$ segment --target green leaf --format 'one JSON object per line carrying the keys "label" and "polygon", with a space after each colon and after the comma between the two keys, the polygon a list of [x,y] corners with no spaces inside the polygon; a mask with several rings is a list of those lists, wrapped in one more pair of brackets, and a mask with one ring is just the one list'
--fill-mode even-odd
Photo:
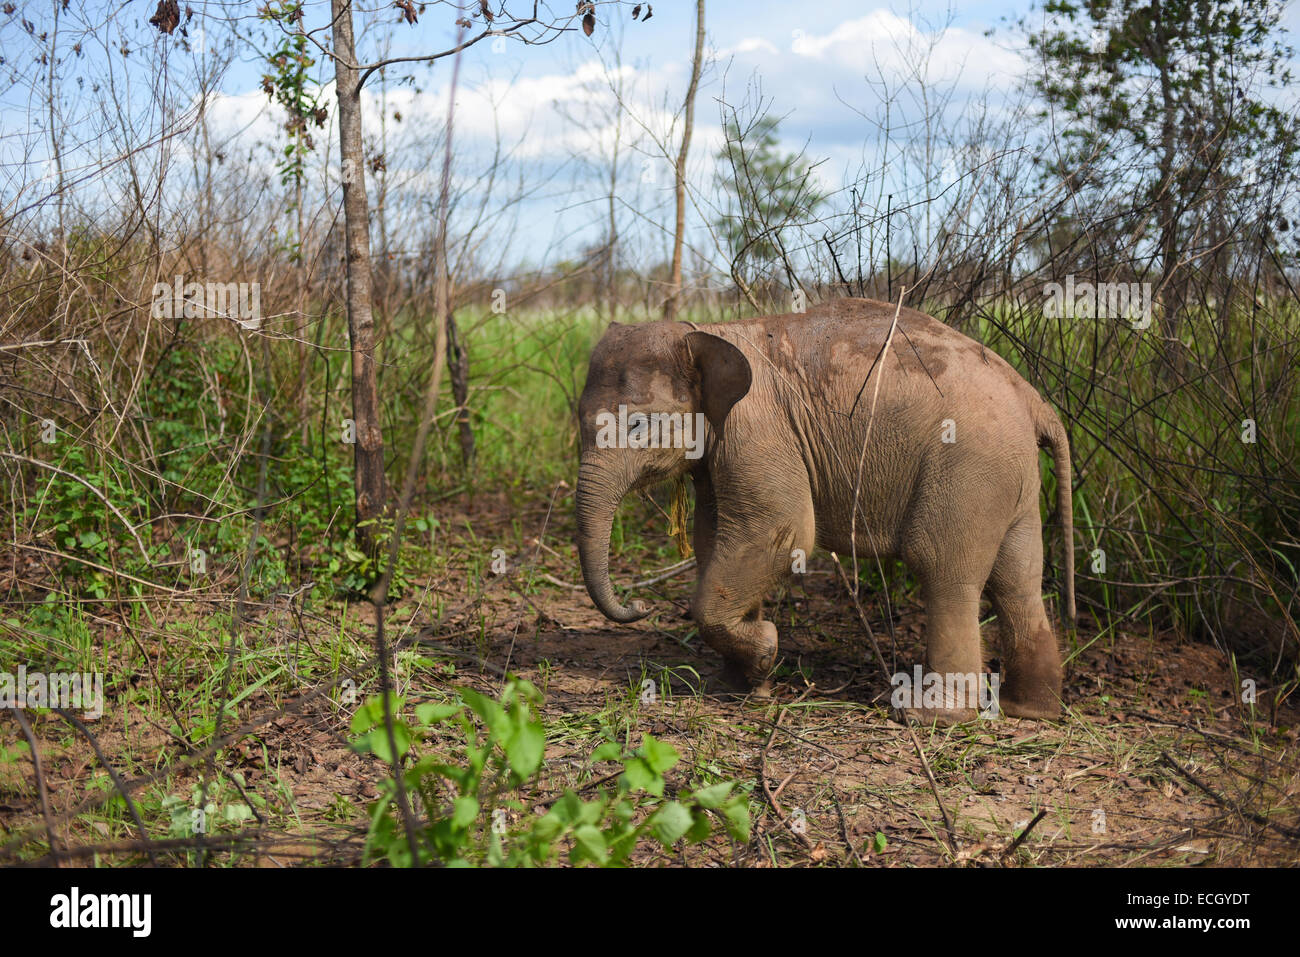
{"label": "green leaf", "polygon": [[417,719],[422,725],[429,726],[439,723],[460,712],[460,706],[453,704],[423,703],[415,708],[415,714]]}
{"label": "green leaf", "polygon": [[671,745],[659,741],[648,733],[643,736],[642,746],[637,752],[645,761],[651,770],[659,774],[666,772],[678,762],[680,755]]}
{"label": "green leaf", "polygon": [[372,707],[373,699],[360,706],[354,714],[350,726],[351,732],[355,735],[363,734],[375,725],[375,715]]}
{"label": "green leaf", "polygon": [[601,824],[605,814],[606,804],[603,800],[597,799],[582,804],[576,818],[576,824],[581,825],[589,825],[596,826]]}
{"label": "green leaf", "polygon": [[532,827],[532,837],[542,843],[548,845],[558,837],[564,829],[565,823],[553,807],[552,810],[535,822]]}
{"label": "green leaf", "polygon": [[730,802],[722,808],[728,832],[733,839],[743,843],[748,842],[750,835],[750,818],[747,799],[739,796],[734,802]]}
{"label": "green leaf", "polygon": [[665,847],[669,847],[688,832],[693,823],[690,811],[681,802],[671,801],[660,808],[650,819],[650,827],[653,834]]}
{"label": "green leaf", "polygon": [[728,797],[733,786],[732,782],[721,782],[693,792],[694,802],[704,809],[716,809],[722,806]]}
{"label": "green leaf", "polygon": [[463,785],[467,779],[467,769],[458,765],[448,764],[442,761],[435,755],[425,755],[415,762],[407,772],[413,780],[413,786],[418,786],[419,779],[429,775],[437,775],[447,779],[459,785]]}
{"label": "green leaf", "polygon": [[508,720],[504,710],[497,702],[469,688],[461,688],[459,692],[466,705],[483,721],[491,735],[499,740],[508,739],[509,733]]}
{"label": "green leaf", "polygon": [[[386,729],[381,722],[379,726],[372,728],[364,739],[370,751],[387,763],[392,763],[393,757],[389,744],[389,737]],[[399,757],[404,756],[410,748],[412,737],[410,730],[404,722],[394,719],[393,724],[393,740],[396,745]]]}
{"label": "green leaf", "polygon": [[529,703],[540,704],[543,700],[542,694],[531,682],[517,676],[512,676],[501,696],[501,702],[503,706],[509,706],[519,703]]}
{"label": "green leaf", "polygon": [[624,773],[621,780],[628,791],[644,791],[657,796],[662,796],[664,789],[664,781],[662,775],[655,773],[645,761],[638,757],[632,757],[627,760]]}
{"label": "green leaf", "polygon": [[882,853],[886,850],[888,842],[883,832],[877,831],[872,842],[872,848],[877,853]]}
{"label": "green leaf", "polygon": [[583,808],[583,801],[571,790],[565,793],[552,807],[548,815],[553,815],[562,825],[571,825],[578,820]]}
{"label": "green leaf", "polygon": [[516,731],[506,746],[506,755],[512,769],[521,779],[528,780],[536,773],[541,764],[545,749],[545,735],[541,725],[527,719]]}
{"label": "green leaf", "polygon": [[592,754],[591,759],[593,763],[603,761],[619,761],[622,757],[622,750],[619,744],[611,741],[601,744]]}
{"label": "green leaf", "polygon": [[606,847],[604,835],[598,828],[592,825],[583,825],[574,830],[574,846],[570,859],[574,861],[587,860],[597,864],[604,864],[606,860]]}
{"label": "green leaf", "polygon": [[[352,734],[361,734],[379,724],[383,723],[383,702],[379,696],[375,696],[364,703],[354,714],[350,727]],[[404,699],[396,696],[391,691],[389,695],[391,713],[396,717],[404,704]]]}
{"label": "green leaf", "polygon": [[451,821],[453,827],[462,830],[468,828],[478,816],[479,810],[479,802],[472,796],[464,795],[456,798],[453,804],[453,810]]}
{"label": "green leaf", "polygon": [[712,828],[710,818],[707,812],[696,810],[693,814],[693,823],[686,835],[687,842],[694,844],[705,840],[710,836]]}

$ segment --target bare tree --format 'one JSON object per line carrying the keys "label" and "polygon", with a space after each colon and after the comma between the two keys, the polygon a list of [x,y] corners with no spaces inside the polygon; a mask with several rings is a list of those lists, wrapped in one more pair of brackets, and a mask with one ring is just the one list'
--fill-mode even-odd
{"label": "bare tree", "polygon": [[685,229],[686,185],[686,166],[694,122],[694,105],[702,67],[705,32],[704,22],[705,14],[705,0],[697,0],[695,41],[690,80],[684,104],[684,125],[681,143],[676,162],[675,203],[675,229],[668,295],[664,303],[664,319],[675,319],[679,311],[682,289],[682,261]]}
{"label": "bare tree", "polygon": [[[580,17],[585,34],[590,35],[595,26],[594,3],[588,0],[578,3],[575,13],[546,22],[537,16],[513,17],[503,8],[495,15],[486,1],[471,12],[482,21],[482,29],[466,38],[473,21],[460,16],[461,35],[454,47],[434,54],[380,59],[377,63],[363,65],[358,61],[353,26],[353,0],[331,0],[332,29],[339,110],[340,156],[343,174],[345,251],[347,263],[347,307],[352,364],[356,526],[358,544],[370,555],[377,555],[375,521],[383,514],[389,495],[384,469],[384,446],[376,377],[372,277],[361,111],[361,91],[368,77],[394,63],[428,63],[456,54],[490,36],[504,36],[530,43],[546,42],[565,30],[572,20]],[[402,7],[409,23],[417,22],[413,5]],[[446,312],[437,315],[440,330],[445,328]]]}
{"label": "bare tree", "polygon": [[346,295],[352,374],[353,421],[355,429],[354,462],[355,515],[358,544],[369,554],[376,554],[377,545],[374,524],[385,508],[389,492],[384,470],[384,448],[375,365],[371,258],[361,117],[361,94],[363,79],[357,60],[352,21],[352,0],[331,0],[338,105],[339,141],[342,175],[347,284]]}

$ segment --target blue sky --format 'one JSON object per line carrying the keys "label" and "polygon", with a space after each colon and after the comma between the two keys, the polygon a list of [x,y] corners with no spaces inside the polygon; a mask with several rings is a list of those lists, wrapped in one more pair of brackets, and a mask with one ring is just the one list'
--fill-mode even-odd
{"label": "blue sky", "polygon": [[[896,125],[919,117],[915,64],[923,64],[930,95],[952,96],[937,133],[956,131],[980,96],[998,109],[1009,102],[1025,66],[1017,52],[1019,39],[1006,21],[1030,12],[1029,4],[916,0],[908,5],[823,0],[815,5],[771,0],[709,0],[705,16],[711,65],[699,92],[690,177],[702,190],[691,211],[692,242],[707,255],[708,188],[721,135],[722,102],[739,105],[757,89],[781,122],[783,147],[805,150],[825,191],[831,192],[889,156],[874,124],[886,111],[882,85],[906,91],[888,110]],[[675,143],[673,121],[685,91],[694,29],[694,2],[661,0],[647,23],[632,22],[631,5],[600,4],[598,29],[591,40],[575,30],[544,46],[485,40],[464,55],[456,111],[457,183],[467,190],[499,139],[511,152],[512,171],[534,184],[535,193],[511,212],[512,259],[537,263],[571,252],[599,234],[592,181],[616,134],[623,145],[623,182],[638,185],[621,200],[621,230],[642,228],[643,256],[654,258],[665,239],[650,223],[663,220],[672,175],[656,144]],[[73,2],[61,21],[61,53],[66,59],[61,100],[69,162],[105,151],[99,134],[107,111],[72,74],[92,74],[125,43],[132,47],[131,67],[119,74],[143,141],[161,113],[160,98],[184,113],[195,69],[232,28],[247,38],[268,36],[253,3],[194,3],[190,53],[148,25],[155,0],[137,0],[129,5]],[[48,141],[40,127],[42,78],[27,46],[38,46],[20,24],[30,16],[37,35],[51,28],[51,5],[39,4],[0,17],[0,55],[29,72],[29,80],[0,90],[0,199],[36,195],[42,178],[49,180]],[[427,146],[446,116],[451,59],[430,66],[393,66],[384,111],[390,120],[389,175],[410,197],[435,193],[437,164]],[[282,137],[280,117],[259,88],[264,64],[245,41],[207,104],[213,140],[224,150],[247,148],[269,172]],[[387,0],[374,0],[357,8],[362,57],[415,55],[446,48],[455,39],[454,11],[431,3],[413,28]],[[620,129],[607,121],[614,98],[607,87],[614,38],[621,35],[626,104]],[[318,133],[319,183],[337,189],[337,144],[332,131]],[[305,6],[307,29],[321,30],[328,24],[328,0],[313,0]],[[366,129],[377,132],[382,88],[373,82],[366,103]],[[327,105],[332,106],[331,67],[318,64]],[[551,8],[563,14],[572,9],[571,0],[558,0]],[[1284,21],[1295,28],[1297,11],[1288,5]],[[80,57],[67,52],[77,40],[85,47]],[[180,78],[178,83],[153,83],[159,76]]]}

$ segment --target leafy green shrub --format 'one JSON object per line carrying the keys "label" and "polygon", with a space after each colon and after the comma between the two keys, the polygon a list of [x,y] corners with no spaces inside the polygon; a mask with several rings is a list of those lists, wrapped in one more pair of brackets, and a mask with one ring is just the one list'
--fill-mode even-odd
{"label": "leafy green shrub", "polygon": [[[748,841],[750,825],[747,793],[728,780],[680,792],[667,800],[664,774],[679,762],[677,750],[646,733],[640,748],[627,755],[615,741],[599,745],[591,760],[619,762],[623,769],[612,792],[600,789],[587,801],[570,788],[541,815],[518,797],[536,780],[544,757],[545,731],[533,713],[542,696],[529,681],[510,679],[498,702],[470,689],[457,689],[458,702],[418,704],[414,726],[399,717],[403,699],[391,697],[394,741],[400,758],[413,757],[403,774],[407,794],[418,798],[428,817],[417,834],[421,859],[451,866],[536,866],[556,863],[566,847],[569,862],[621,867],[642,840],[649,837],[667,850],[681,840],[696,844],[712,835],[715,815],[735,841]],[[366,861],[386,858],[394,867],[412,864],[409,844],[398,806],[396,780],[383,781],[380,797],[371,805]],[[352,723],[355,750],[392,761],[381,699],[373,698],[356,711]],[[454,760],[439,752],[413,756],[413,748],[444,726],[458,726],[464,741]]]}
{"label": "leafy green shrub", "polygon": [[[142,524],[134,530],[140,537],[139,544],[132,539],[132,530],[124,527],[123,520],[137,522],[146,509],[146,501],[118,464],[108,460],[96,461],[91,452],[81,445],[66,446],[56,464],[63,472],[40,471],[38,493],[28,504],[23,515],[28,525],[61,552],[85,560],[65,562],[63,572],[69,579],[82,583],[88,597],[103,599],[111,592],[109,574],[90,564],[119,568],[134,575],[146,571],[149,561],[160,557],[166,550],[150,544],[150,527]],[[101,493],[102,498],[87,488],[87,482]],[[142,543],[147,553],[139,552]],[[114,504],[116,513],[105,500]]]}

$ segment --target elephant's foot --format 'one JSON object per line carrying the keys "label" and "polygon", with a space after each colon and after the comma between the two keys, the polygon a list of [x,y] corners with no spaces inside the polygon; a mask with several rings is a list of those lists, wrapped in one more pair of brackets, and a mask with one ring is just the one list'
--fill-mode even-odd
{"label": "elephant's foot", "polygon": [[1019,699],[1012,697],[1009,693],[1005,693],[1000,696],[999,704],[1001,712],[1011,717],[1053,720],[1059,718],[1061,710],[1060,703],[1056,698],[1032,697],[1025,699]]}
{"label": "elephant's foot", "polygon": [[1062,667],[1059,647],[1037,591],[1037,572],[1035,572],[1035,590],[1026,598],[994,593],[994,608],[998,615],[1002,652],[1002,679],[998,697],[1000,710],[1007,715],[1020,718],[1055,719],[1060,716],[1062,696]]}
{"label": "elephant's foot", "polygon": [[922,726],[948,727],[973,722],[979,719],[979,712],[974,708],[923,708],[891,709],[891,719],[906,725],[908,718],[916,719]]}
{"label": "elephant's foot", "polygon": [[1053,667],[1050,663],[1045,667],[1034,668],[1025,666],[1025,662],[1018,662],[1020,668],[1008,664],[1005,681],[999,690],[998,705],[1001,712],[1009,716],[1021,718],[1057,719],[1061,712],[1061,674],[1059,666]]}
{"label": "elephant's foot", "polygon": [[1062,694],[1062,671],[1059,655],[1049,629],[1044,625],[1045,639],[1034,646],[1016,649],[1021,653],[1009,655],[1004,665],[1004,679],[999,690],[998,701],[1000,710],[1007,715],[1021,718],[1054,719],[1060,717]]}
{"label": "elephant's foot", "polygon": [[765,676],[756,682],[750,677],[750,669],[746,666],[727,659],[724,663],[722,674],[722,681],[733,697],[751,697],[757,699],[769,699],[772,694],[772,684],[769,678]]}
{"label": "elephant's foot", "polygon": [[763,620],[745,620],[726,627],[701,625],[701,634],[707,644],[724,657],[723,681],[735,692],[759,698],[770,698],[772,689],[770,675],[775,664],[777,652],[777,632],[773,623]]}

